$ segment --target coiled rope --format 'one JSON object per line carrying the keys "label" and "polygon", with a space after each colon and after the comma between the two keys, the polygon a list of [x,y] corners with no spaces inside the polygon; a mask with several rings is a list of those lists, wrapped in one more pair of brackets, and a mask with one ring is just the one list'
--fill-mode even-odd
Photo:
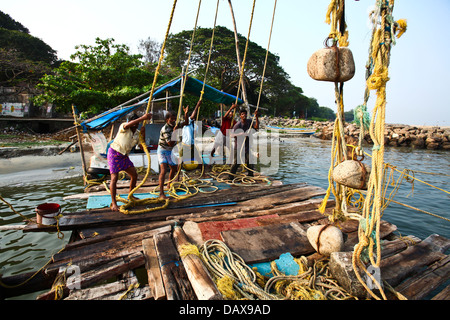
{"label": "coiled rope", "polygon": [[304,256],[294,260],[299,266],[299,273],[295,276],[287,276],[279,271],[275,261],[271,262],[271,272],[274,276],[268,280],[254,269],[247,265],[241,257],[232,251],[220,240],[211,239],[204,242],[197,254],[196,248],[188,247],[183,248],[179,255],[190,254],[196,254],[200,256],[206,267],[214,278],[218,288],[225,299],[236,300],[240,299],[281,300],[291,299],[296,300],[339,300],[356,299],[339,286],[330,273],[327,260],[316,261],[312,267],[308,267],[308,260]]}

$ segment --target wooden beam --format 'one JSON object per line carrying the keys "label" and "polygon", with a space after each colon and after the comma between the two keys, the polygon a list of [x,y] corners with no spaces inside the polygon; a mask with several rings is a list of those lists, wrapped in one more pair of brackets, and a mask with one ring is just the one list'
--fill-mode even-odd
{"label": "wooden beam", "polygon": [[192,288],[182,262],[173,243],[171,236],[168,232],[163,234],[159,234],[154,237],[156,250],[158,257],[163,281],[168,301],[169,300],[198,300]]}
{"label": "wooden beam", "polygon": [[152,237],[159,232],[166,230],[165,228],[157,230],[151,230],[125,236],[120,237],[116,239],[111,239],[78,248],[74,248],[73,250],[63,251],[53,256],[53,263],[47,266],[46,270],[54,270],[67,265],[70,263],[75,266],[78,266],[82,272],[112,260],[138,252],[142,250],[142,241],[143,239]]}
{"label": "wooden beam", "polygon": [[413,276],[414,277],[409,278],[394,289],[409,299],[410,300],[422,300],[434,290],[444,283],[449,279],[450,275],[450,256],[446,256],[446,257],[436,262],[422,272]]}
{"label": "wooden beam", "polygon": [[182,255],[182,249],[186,246],[193,245],[188,240],[186,235],[181,227],[175,227],[173,233],[174,239],[179,253],[191,284],[199,300],[222,300],[222,295],[217,288],[209,273],[203,263],[200,257],[194,254],[190,254]]}
{"label": "wooden beam", "polygon": [[158,259],[155,246],[154,240],[153,238],[149,238],[142,241],[143,252],[145,257],[145,266],[147,271],[149,288],[150,286],[152,293],[155,300],[159,300],[166,299],[166,294],[159,265]]}
{"label": "wooden beam", "polygon": [[418,244],[408,248],[400,253],[382,260],[380,264],[381,274],[382,278],[393,287],[395,287],[408,277],[418,272],[423,268],[441,259],[445,258],[445,254],[441,253],[442,247],[434,240],[439,240],[437,235],[432,235]]}

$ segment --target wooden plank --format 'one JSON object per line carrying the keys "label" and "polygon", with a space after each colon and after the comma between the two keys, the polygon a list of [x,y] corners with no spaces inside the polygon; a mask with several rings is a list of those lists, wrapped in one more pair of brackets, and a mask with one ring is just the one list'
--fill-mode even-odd
{"label": "wooden plank", "polygon": [[[316,210],[312,211],[308,211],[293,213],[285,214],[279,213],[281,214],[279,217],[270,219],[258,220],[258,225],[263,226],[278,223],[286,223],[295,222],[302,223],[315,221],[324,217],[325,216]],[[332,212],[332,208],[327,208],[324,214]]]}
{"label": "wooden plank", "polygon": [[112,232],[108,232],[105,234],[83,239],[72,243],[67,244],[64,249],[66,252],[70,250],[79,249],[85,246],[91,245],[109,240],[111,240],[126,236],[139,234],[145,232],[146,236],[150,237],[155,234],[159,233],[168,232],[171,230],[171,226],[176,223],[173,221],[166,221],[164,222],[158,222],[157,225],[153,224],[147,224],[142,226],[132,227],[122,227],[118,229],[118,231],[114,232],[116,230],[111,230]]}
{"label": "wooden plank", "polygon": [[120,292],[126,291],[130,286],[136,284],[138,281],[136,277],[128,277],[128,278],[111,283],[106,284],[92,288],[89,288],[77,290],[72,290],[69,295],[65,300],[107,300],[109,296],[115,295]]}
{"label": "wooden plank", "polygon": [[298,223],[291,223],[287,224],[279,224],[245,229],[225,231],[221,233],[225,242],[231,250],[243,258],[246,263],[250,264],[269,261],[276,259],[283,253],[289,252],[293,255],[304,255],[314,252],[313,248],[310,244],[307,238],[306,233]]}
{"label": "wooden plank", "polygon": [[[259,199],[254,199],[244,202],[239,203],[234,206],[213,209],[198,213],[193,213],[176,216],[169,216],[168,219],[178,219],[184,221],[202,222],[207,221],[218,221],[231,220],[239,218],[251,217],[276,214],[281,215],[290,214],[296,212],[317,209],[323,199],[317,199],[299,200],[302,198],[292,199],[292,201],[299,201],[295,202],[277,205],[277,195],[272,195],[272,204],[265,204],[263,205],[259,204]],[[311,218],[312,221],[324,216],[318,212],[314,215],[318,218]],[[330,206],[334,206],[334,200],[329,200]]]}
{"label": "wooden plank", "polygon": [[[59,228],[63,231],[83,228],[87,228],[100,225],[105,226],[118,224],[135,223],[141,221],[159,221],[164,220],[169,216],[184,214],[187,212],[200,212],[205,211],[205,207],[199,208],[194,208],[193,206],[225,205],[230,202],[243,201],[282,192],[308,186],[302,182],[301,184],[295,184],[275,186],[259,185],[245,187],[245,192],[243,192],[243,187],[236,187],[229,189],[219,190],[211,194],[205,193],[200,193],[194,196],[180,201],[175,200],[171,200],[167,209],[133,215],[125,215],[120,212],[116,212],[112,211],[108,208],[77,212],[64,215],[59,221]],[[54,231],[56,227],[48,226],[39,226],[35,224],[30,224],[22,231],[27,232],[41,232]],[[146,207],[137,207],[134,209],[142,209]]]}
{"label": "wooden plank", "polygon": [[[80,274],[76,274],[67,278],[66,283],[63,288],[63,298],[68,296],[71,288],[86,288],[99,282],[121,274],[129,270],[143,266],[145,262],[145,259],[142,253],[139,252],[132,255],[114,260],[102,265],[99,267]],[[52,289],[48,292],[42,294],[37,297],[37,300],[54,300],[56,290]]]}
{"label": "wooden plank", "polygon": [[382,278],[392,286],[395,287],[408,277],[418,272],[423,268],[445,257],[445,255],[439,251],[443,248],[432,241],[437,237],[433,235],[418,244],[408,248],[400,253],[382,260],[380,264],[381,274]]}
{"label": "wooden plank", "polygon": [[59,268],[69,266],[67,265],[71,264],[80,268],[81,272],[85,272],[92,269],[122,257],[136,253],[142,250],[141,245],[135,244],[131,247],[127,247],[119,249],[112,249],[107,252],[103,252],[101,251],[93,253],[88,256],[81,256],[66,260],[58,261],[51,264],[46,267],[46,272],[50,272],[55,270],[59,270]]}
{"label": "wooden plank", "polygon": [[140,267],[145,264],[145,258],[141,252],[138,252],[131,255],[122,257],[96,268],[81,274],[80,277],[74,277],[72,282],[68,281],[68,285],[72,284],[72,287],[76,287],[85,288],[95,284],[102,280],[106,280],[112,277],[117,276],[129,270],[132,270]]}
{"label": "wooden plank", "polygon": [[142,241],[143,251],[145,258],[145,266],[147,271],[148,279],[148,283],[151,290],[153,296],[155,300],[161,300],[166,298],[166,295],[161,273],[155,246],[153,238],[149,238]]}
{"label": "wooden plank", "polygon": [[[382,220],[381,222],[380,220],[380,239],[382,239],[393,233],[393,232],[397,230],[397,226],[394,225],[386,221]],[[352,251],[354,247],[359,241],[358,237],[358,233],[359,232],[355,231],[347,234],[348,237],[344,245],[343,251]]]}
{"label": "wooden plank", "polygon": [[[140,247],[143,239],[152,237],[156,234],[170,231],[172,226],[166,226],[164,227],[123,236],[109,238],[103,241],[91,243],[87,241],[87,244],[73,247],[72,245],[68,244],[68,250],[65,250],[53,256],[53,263],[57,262],[72,261],[73,264],[81,259],[94,259],[99,256],[107,257],[108,256],[113,256],[120,251],[133,248]],[[82,243],[86,243],[85,240],[81,240]]]}
{"label": "wooden plank", "polygon": [[448,285],[439,293],[430,300],[450,300],[450,285]]}
{"label": "wooden plank", "polygon": [[[180,255],[190,282],[198,300],[222,300],[222,295],[217,288],[209,273],[203,263],[200,257],[194,254],[188,254],[184,255]],[[191,245],[187,239],[187,237],[184,232],[180,227],[175,227],[173,233],[174,239],[178,250],[180,254],[183,246]]]}
{"label": "wooden plank", "polygon": [[193,290],[181,260],[174,245],[170,233],[162,233],[164,234],[159,234],[154,237],[156,250],[158,257],[166,294],[168,300],[198,300]]}
{"label": "wooden plank", "polygon": [[63,300],[107,300],[107,297],[118,293],[127,289],[129,285],[123,280],[121,280],[116,282],[103,285],[97,287],[84,289],[71,291],[68,297]]}
{"label": "wooden plank", "polygon": [[400,252],[408,248],[421,242],[421,239],[411,235],[408,235],[410,236],[394,239],[396,240],[388,241],[383,241],[382,243],[381,258],[384,259],[399,253]]}
{"label": "wooden plank", "polygon": [[202,237],[204,241],[212,239],[217,239],[223,241],[221,234],[222,231],[249,228],[258,227],[259,225],[258,221],[269,219],[274,217],[278,215],[273,215],[269,216],[261,216],[240,218],[231,220],[219,221],[209,221],[203,222],[198,224]]}
{"label": "wooden plank", "polygon": [[446,257],[436,262],[422,272],[417,274],[412,277],[407,279],[394,289],[406,297],[410,300],[422,300],[434,290],[444,283],[449,280],[450,276],[450,256],[446,256]]}

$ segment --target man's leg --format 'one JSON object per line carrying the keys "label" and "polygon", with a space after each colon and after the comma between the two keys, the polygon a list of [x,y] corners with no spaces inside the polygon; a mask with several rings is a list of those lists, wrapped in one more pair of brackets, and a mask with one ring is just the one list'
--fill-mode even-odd
{"label": "man's leg", "polygon": [[117,204],[116,197],[116,192],[118,177],[118,173],[111,173],[110,189],[111,197],[111,210],[114,211],[119,211],[119,208]]}
{"label": "man's leg", "polygon": [[160,164],[159,184],[160,194],[159,199],[167,199],[167,197],[164,192],[165,175],[167,170],[167,164],[163,163]]}
{"label": "man's leg", "polygon": [[230,175],[229,179],[233,180],[237,171],[238,165],[238,151],[236,147],[235,146],[234,151],[233,164],[232,164],[230,172],[233,175]]}
{"label": "man's leg", "polygon": [[250,154],[249,150],[246,150],[245,155],[245,162],[247,169],[248,173],[248,177],[249,176],[253,177],[254,175],[254,165],[252,164],[250,164],[249,157],[250,159]]}
{"label": "man's leg", "polygon": [[172,181],[174,178],[176,173],[178,172],[179,166],[175,165],[170,165],[169,180],[170,181]]}
{"label": "man's leg", "polygon": [[[124,171],[130,176],[130,184],[129,191],[131,194],[131,191],[135,189],[137,181],[137,173],[135,167],[133,166],[134,167],[130,167]],[[135,200],[139,198],[137,198],[133,196],[133,197]]]}

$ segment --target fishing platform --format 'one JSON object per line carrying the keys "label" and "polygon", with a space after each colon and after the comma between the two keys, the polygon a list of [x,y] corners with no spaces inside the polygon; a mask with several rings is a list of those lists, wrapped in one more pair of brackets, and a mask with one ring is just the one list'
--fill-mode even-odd
{"label": "fishing platform", "polygon": [[[392,19],[393,1],[378,3],[377,20],[373,24],[371,58],[367,76],[367,90],[377,90],[377,109],[381,110],[369,124],[379,144],[373,147],[377,176],[369,180],[368,203],[375,203],[374,210],[365,205],[366,211],[356,219],[334,220],[334,210],[342,208],[348,195],[344,186],[336,181],[336,200],[329,199],[329,191],[305,183],[285,184],[265,178],[253,183],[224,183],[205,174],[194,196],[183,196],[182,192],[161,207],[146,207],[134,214],[112,211],[107,207],[99,209],[106,194],[92,203],[91,209],[64,215],[56,220],[56,225],[28,224],[22,232],[52,232],[71,231],[70,241],[47,265],[37,272],[0,278],[5,287],[0,287],[0,297],[5,298],[46,290],[38,296],[38,300],[61,299],[100,300],[132,299],[137,300],[237,300],[241,299],[268,300],[319,300],[380,299],[379,295],[388,300],[450,300],[450,264],[448,252],[450,240],[436,234],[421,240],[414,235],[395,236],[396,226],[380,219],[381,188],[374,187],[376,178],[382,175],[384,130],[373,130],[373,126],[384,128],[385,91],[392,37],[400,37],[406,30],[406,21]],[[353,58],[348,46],[343,2],[332,2],[326,13],[332,27],[323,48],[314,53],[308,63],[308,73],[314,80],[334,82],[338,120],[333,136],[331,169],[346,161],[342,124],[343,120],[343,83],[352,78],[355,72]],[[214,102],[228,104],[222,99],[239,102],[239,98],[225,94],[198,81],[184,76],[157,89],[153,86],[148,99],[130,105],[135,99],[108,111],[100,117],[81,124],[85,130],[99,130],[145,103],[149,109],[156,94],[170,88],[183,95],[185,90],[208,97]],[[343,233],[343,246],[329,255],[325,254],[326,234],[334,228]],[[147,185],[139,190],[145,198],[152,193],[154,186]],[[360,122],[364,123],[366,111],[361,107]],[[245,89],[242,78],[244,68],[239,65],[240,82]],[[313,228],[318,231],[315,241],[310,232]],[[367,275],[366,279],[360,278],[360,267]],[[365,94],[364,108],[370,94]],[[127,194],[126,190],[118,190],[118,194]],[[369,227],[369,220],[378,222]],[[82,147],[79,130],[77,136]]]}
{"label": "fishing platform", "polygon": [[[38,272],[4,277],[0,280],[11,288],[0,287],[2,299],[45,290],[38,296],[38,300],[68,299],[93,300],[141,299],[168,300],[245,299],[296,299],[282,290],[278,292],[264,286],[257,278],[263,279],[267,286],[268,282],[285,281],[285,287],[302,279],[300,270],[314,270],[323,287],[316,283],[315,299],[371,299],[351,271],[352,250],[358,241],[358,220],[331,223],[328,218],[335,204],[334,200],[328,200],[324,215],[318,211],[326,190],[305,183],[285,184],[267,179],[260,179],[251,184],[227,184],[210,178],[205,174],[206,185],[204,190],[191,197],[170,201],[166,208],[145,213],[129,214],[111,211],[108,207],[102,208],[99,201],[92,205],[100,208],[65,214],[58,219],[57,225],[27,224],[22,232],[50,232],[71,231],[70,241],[62,250],[54,255],[49,264]],[[382,281],[394,291],[386,291],[388,299],[449,299],[450,257],[445,253],[450,246],[449,240],[435,234],[423,240],[411,235],[402,237],[394,235],[397,226],[381,220],[380,231],[382,242],[380,272]],[[322,225],[337,225],[346,239],[342,250],[327,257],[317,252],[308,240],[307,233],[308,227]],[[228,254],[227,263],[236,260],[249,276],[253,271],[257,277],[240,284],[238,280],[227,287],[223,284],[226,274],[219,275],[210,255],[216,251]],[[109,197],[99,186],[90,190],[88,197]],[[150,192],[158,184],[149,179],[139,192]],[[326,285],[321,271],[317,269],[320,263],[326,264],[328,281]],[[128,193],[124,185],[118,185],[118,194]],[[25,285],[13,287],[27,279]],[[235,292],[231,295],[225,288]]]}

